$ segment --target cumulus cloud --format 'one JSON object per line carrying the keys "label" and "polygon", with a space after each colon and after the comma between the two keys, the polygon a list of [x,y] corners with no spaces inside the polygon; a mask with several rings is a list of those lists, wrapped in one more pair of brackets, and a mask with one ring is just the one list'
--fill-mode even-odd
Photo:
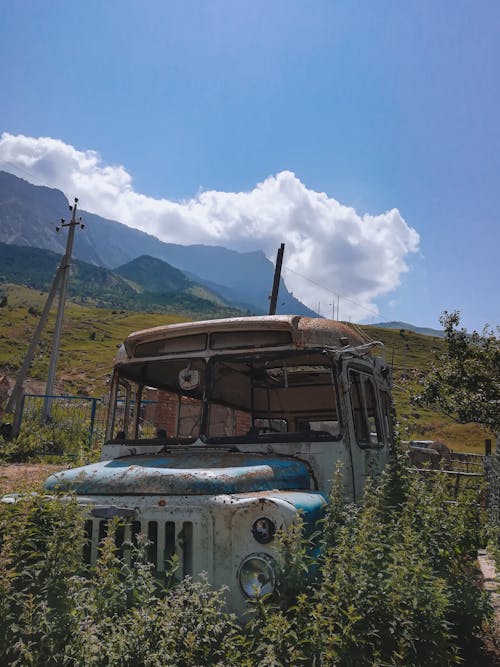
{"label": "cumulus cloud", "polygon": [[322,315],[331,312],[330,304],[341,294],[341,317],[362,320],[378,312],[374,299],[396,289],[408,267],[408,256],[418,250],[419,234],[407,224],[396,208],[376,215],[360,214],[326,194],[308,189],[293,172],[285,171],[268,177],[248,192],[203,191],[187,200],[179,202],[149,197],[134,191],[131,176],[123,166],[106,165],[97,151],[80,151],[60,140],[45,137],[35,138],[4,133],[0,137],[0,168],[32,181],[60,189],[71,199],[77,194],[83,209],[116,220],[154,235],[164,241],[185,244],[198,243],[223,245],[239,251],[262,250],[273,262],[279,243],[286,242],[284,277],[287,285],[298,298],[315,310],[320,302]]}

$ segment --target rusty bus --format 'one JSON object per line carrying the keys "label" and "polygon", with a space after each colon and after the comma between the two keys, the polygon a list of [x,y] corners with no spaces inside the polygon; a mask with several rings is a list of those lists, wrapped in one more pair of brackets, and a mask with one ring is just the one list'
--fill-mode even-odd
{"label": "rusty bus", "polygon": [[335,321],[294,316],[267,316],[227,319],[162,326],[130,334],[118,352],[111,385],[106,439],[99,463],[53,474],[46,482],[47,491],[72,489],[87,509],[88,558],[94,563],[110,517],[122,517],[121,545],[130,543],[139,532],[149,539],[148,554],[158,572],[164,570],[175,553],[183,575],[195,576],[204,571],[214,586],[228,585],[229,604],[238,614],[243,612],[247,598],[272,592],[276,583],[273,557],[276,530],[291,524],[300,512],[305,525],[313,528],[325,506],[337,463],[342,463],[346,498],[354,502],[361,497],[367,477],[382,470],[387,458],[392,435],[391,371],[381,356],[374,355],[376,345],[356,326]]}

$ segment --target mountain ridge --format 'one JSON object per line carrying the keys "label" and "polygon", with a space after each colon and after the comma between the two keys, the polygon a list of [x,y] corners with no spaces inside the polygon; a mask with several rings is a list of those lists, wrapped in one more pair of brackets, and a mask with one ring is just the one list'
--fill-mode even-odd
{"label": "mountain ridge", "polygon": [[[76,303],[141,312],[173,312],[207,316],[233,316],[242,313],[222,300],[218,294],[214,294],[204,287],[189,279],[179,270],[158,259],[142,256],[120,267],[121,273],[75,259],[71,262],[68,295]],[[62,256],[49,250],[0,242],[0,282],[27,286],[43,291],[48,291]]]}
{"label": "mountain ridge", "polygon": [[444,338],[444,331],[436,329],[429,327],[422,327],[414,325],[409,323],[398,321],[391,321],[389,322],[384,322],[374,323],[373,326],[388,329],[399,329],[403,331],[410,331],[424,335],[436,337],[440,338]]}
{"label": "mountain ridge", "polygon": [[[113,270],[142,255],[147,255],[160,259],[187,274],[192,274],[196,281],[208,288],[217,284],[219,294],[237,308],[249,309],[259,314],[268,312],[268,298],[273,280],[274,266],[260,250],[241,253],[224,247],[195,244],[187,246],[164,242],[151,235],[113,220],[80,210],[85,226],[84,231],[77,230],[74,242],[74,257],[85,262]],[[8,172],[0,171],[0,242],[47,249],[63,254],[65,245],[65,235],[55,233],[52,226],[68,211],[68,202],[64,194],[56,189],[35,185]],[[293,296],[281,279],[279,302],[279,311],[312,316],[314,312]]]}

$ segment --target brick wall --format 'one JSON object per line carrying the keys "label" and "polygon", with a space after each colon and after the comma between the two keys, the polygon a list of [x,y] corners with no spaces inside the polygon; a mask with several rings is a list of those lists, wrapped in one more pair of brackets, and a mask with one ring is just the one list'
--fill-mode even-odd
{"label": "brick wall", "polygon": [[[151,405],[145,407],[144,419],[155,424],[158,429],[164,429],[169,437],[176,436],[179,425],[180,436],[198,435],[198,426],[201,413],[201,404],[199,400],[186,397],[181,397],[181,408],[179,412],[179,397],[171,392],[152,390],[147,390],[142,398],[156,402]],[[213,437],[234,434],[239,435],[247,433],[251,424],[250,414],[238,410],[234,410],[221,406],[213,406],[211,410],[211,429],[210,433]]]}

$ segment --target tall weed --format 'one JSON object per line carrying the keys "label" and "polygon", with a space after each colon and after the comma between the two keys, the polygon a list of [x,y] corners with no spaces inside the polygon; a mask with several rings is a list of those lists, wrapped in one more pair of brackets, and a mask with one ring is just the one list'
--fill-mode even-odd
{"label": "tall weed", "polygon": [[407,477],[397,461],[378,483],[369,482],[362,506],[345,505],[342,496],[343,484],[341,472],[337,471],[324,521],[317,535],[302,540],[302,520],[277,536],[280,546],[278,554],[278,595],[249,604],[249,619],[244,627],[226,610],[224,592],[213,590],[205,578],[175,582],[175,562],[162,580],[153,572],[147,558],[147,541],[128,545],[131,557],[129,566],[120,559],[113,535],[119,524],[112,524],[100,548],[100,558],[92,571],[81,563],[84,544],[83,515],[74,498],[46,498],[27,494],[11,504],[0,503],[0,654],[7,665],[177,667],[201,665],[246,667],[291,665],[359,667],[366,665],[448,665],[460,661],[461,646],[478,634],[489,607],[476,582],[475,559],[483,518],[475,497],[464,495],[455,506],[447,502],[446,481],[438,475],[432,484],[422,477]]}

